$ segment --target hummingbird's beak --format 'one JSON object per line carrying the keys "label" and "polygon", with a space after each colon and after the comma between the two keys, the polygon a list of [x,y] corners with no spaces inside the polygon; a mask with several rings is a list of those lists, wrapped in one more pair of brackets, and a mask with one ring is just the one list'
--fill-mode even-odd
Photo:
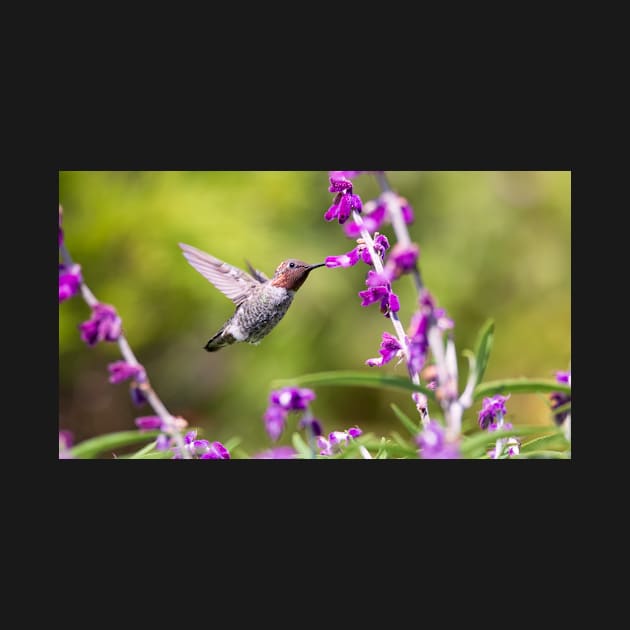
{"label": "hummingbird's beak", "polygon": [[316,268],[320,267],[325,266],[326,263],[320,263],[316,264],[310,265],[308,267],[309,271]]}

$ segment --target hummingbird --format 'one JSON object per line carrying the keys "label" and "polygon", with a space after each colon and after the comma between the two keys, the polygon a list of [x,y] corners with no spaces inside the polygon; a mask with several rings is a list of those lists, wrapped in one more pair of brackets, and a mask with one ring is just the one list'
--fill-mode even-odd
{"label": "hummingbird", "polygon": [[238,342],[245,342],[256,345],[276,326],[286,313],[294,298],[297,291],[302,285],[312,270],[326,265],[321,263],[311,265],[296,259],[289,259],[280,263],[271,280],[262,272],[255,269],[247,262],[250,274],[190,245],[179,243],[185,257],[191,266],[195,269],[227,297],[235,303],[236,309],[234,313],[204,347],[209,352],[214,352],[225,346]]}

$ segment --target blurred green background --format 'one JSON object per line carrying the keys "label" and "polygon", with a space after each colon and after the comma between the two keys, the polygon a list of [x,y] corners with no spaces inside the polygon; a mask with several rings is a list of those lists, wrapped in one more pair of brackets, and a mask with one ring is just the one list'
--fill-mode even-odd
{"label": "blurred green background", "polygon": [[[270,446],[262,420],[272,380],[334,369],[370,370],[363,361],[377,355],[382,332],[393,330],[376,305],[362,309],[357,293],[363,289],[367,266],[361,263],[350,269],[318,269],[311,274],[284,319],[259,346],[236,344],[211,355],[202,347],[233,312],[233,304],[186,263],[176,243],[182,241],[244,269],[246,259],[270,276],[280,261],[292,257],[315,263],[350,250],[354,245],[337,223],[322,220],[331,202],[327,172],[81,172],[59,173],[59,192],[66,246],[82,268],[85,281],[100,301],[114,305],[123,319],[123,330],[158,394],[173,415],[182,415],[208,439],[224,441],[238,435],[244,453],[253,454]],[[571,244],[571,172],[422,172],[387,172],[392,187],[410,201],[416,216],[409,233],[421,250],[420,266],[425,284],[456,323],[457,352],[473,347],[479,326],[489,317],[496,319],[495,341],[485,380],[519,376],[553,378],[555,370],[567,370],[571,356],[570,266]],[[150,408],[132,406],[127,384],[109,385],[107,364],[120,358],[117,344],[103,343],[89,349],[80,339],[77,325],[89,318],[89,309],[79,296],[59,306],[60,428],[72,430],[76,442],[110,431],[134,429],[134,417],[153,414]],[[383,436],[402,427],[388,406],[394,401],[411,416],[415,411],[408,395],[387,390],[331,387],[317,389],[313,409],[327,432],[355,425]],[[513,395],[508,405],[508,420],[518,424],[551,423],[545,396]],[[401,300],[400,318],[406,328],[416,303],[412,281],[405,276],[393,286]],[[373,175],[356,176],[354,190],[366,202],[379,194]],[[406,376],[405,366],[389,363],[382,371]],[[460,384],[465,383],[467,361],[460,356]],[[464,416],[472,421],[480,408],[478,404]],[[395,243],[390,225],[381,230]],[[290,443],[290,429],[278,443]]]}

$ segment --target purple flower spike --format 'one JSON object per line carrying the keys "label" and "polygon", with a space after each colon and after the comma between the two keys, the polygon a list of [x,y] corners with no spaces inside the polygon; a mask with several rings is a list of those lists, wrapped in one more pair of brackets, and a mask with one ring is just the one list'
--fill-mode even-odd
{"label": "purple flower spike", "polygon": [[140,380],[144,380],[146,377],[144,369],[141,365],[133,365],[124,361],[116,361],[108,365],[108,369],[110,373],[109,381],[114,385],[130,378],[138,377]]}
{"label": "purple flower spike", "polygon": [[60,303],[72,297],[78,293],[82,279],[80,265],[74,263],[71,267],[64,264],[59,264],[59,301]]}
{"label": "purple flower spike", "polygon": [[397,338],[386,332],[382,333],[382,342],[379,351],[382,357],[372,358],[367,360],[366,363],[369,367],[379,367],[391,361],[397,354],[401,350],[401,346]]}
{"label": "purple flower spike", "polygon": [[270,395],[270,402],[288,411],[294,411],[305,410],[308,406],[309,402],[315,399],[316,395],[313,391],[307,388],[302,388],[286,387],[279,390],[272,391]]}
{"label": "purple flower spike", "polygon": [[138,428],[142,431],[161,429],[162,427],[162,419],[158,416],[143,416],[135,419],[135,423]]}
{"label": "purple flower spike", "polygon": [[422,459],[459,459],[459,449],[457,445],[446,441],[444,428],[437,421],[430,421],[421,433],[415,438],[420,449],[420,455]]}
{"label": "purple flower spike", "polygon": [[99,342],[106,341],[112,342],[117,340],[121,333],[122,322],[113,306],[101,303],[97,303],[92,309],[92,318],[78,326],[81,331],[81,339],[91,347],[95,345]]}
{"label": "purple flower spike", "polygon": [[294,459],[297,453],[292,447],[288,446],[280,446],[274,448],[268,449],[257,454],[253,456],[253,459]]}
{"label": "purple flower spike", "polygon": [[201,455],[199,459],[230,459],[230,454],[223,444],[217,441],[215,441],[209,446],[209,450],[205,453]]}
{"label": "purple flower spike", "polygon": [[482,430],[488,429],[491,424],[496,420],[500,423],[507,412],[505,403],[509,398],[510,396],[496,395],[490,398],[486,397],[483,401],[482,408],[478,416],[478,422]]}

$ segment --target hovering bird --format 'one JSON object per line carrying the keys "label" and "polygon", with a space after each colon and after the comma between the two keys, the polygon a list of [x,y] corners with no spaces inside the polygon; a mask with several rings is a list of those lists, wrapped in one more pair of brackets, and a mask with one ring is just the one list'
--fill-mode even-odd
{"label": "hovering bird", "polygon": [[225,346],[238,342],[245,342],[256,345],[275,327],[286,313],[294,298],[296,292],[302,285],[312,270],[326,264],[322,263],[310,265],[300,260],[290,259],[281,262],[271,279],[247,263],[251,274],[220,260],[209,254],[189,245],[178,243],[185,257],[192,266],[219,290],[237,305],[234,313],[204,347],[208,352],[214,352]]}

